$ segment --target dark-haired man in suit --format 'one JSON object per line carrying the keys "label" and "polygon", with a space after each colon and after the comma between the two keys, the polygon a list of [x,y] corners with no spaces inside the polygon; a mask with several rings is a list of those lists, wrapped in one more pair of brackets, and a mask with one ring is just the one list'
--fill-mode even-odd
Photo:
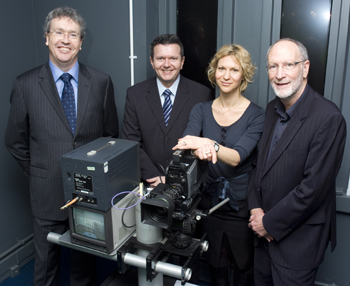
{"label": "dark-haired man in suit", "polygon": [[265,123],[260,143],[257,166],[251,177],[249,189],[248,202],[251,211],[250,226],[256,235],[255,262],[255,286],[271,285],[278,286],[313,286],[317,270],[324,257],[325,250],[330,240],[333,251],[336,241],[335,221],[336,217],[335,198],[335,181],[341,164],[346,138],[346,126],[345,121],[337,106],[314,91],[306,82],[310,64],[306,48],[300,42],[290,39],[281,39],[271,46],[267,54],[269,79],[277,98],[270,102],[266,109]]}
{"label": "dark-haired man in suit", "polygon": [[[164,34],[156,37],[151,44],[150,49],[150,62],[157,75],[157,76],[137,84],[129,88],[127,92],[122,134],[122,138],[139,142],[141,143],[140,153],[141,167],[141,177],[143,181],[153,186],[165,181],[164,171],[172,159],[172,147],[176,145],[186,127],[190,111],[195,104],[212,99],[210,89],[200,84],[179,75],[185,60],[183,46],[180,40],[176,35],[170,34]],[[166,93],[168,92],[170,98],[169,109],[167,104]],[[167,113],[167,119],[164,118],[163,107]]]}
{"label": "dark-haired man in suit", "polygon": [[[6,146],[28,175],[30,183],[30,195],[34,226],[34,241],[36,249],[34,277],[34,285],[59,285],[60,246],[47,242],[47,234],[52,231],[61,234],[68,229],[67,211],[59,208],[65,205],[60,160],[62,155],[91,141],[102,136],[118,137],[118,119],[115,105],[113,85],[110,76],[82,64],[77,61],[85,34],[86,28],[85,22],[77,11],[68,7],[59,7],[50,12],[46,18],[44,29],[44,35],[49,51],[49,61],[45,64],[20,75],[15,81],[11,97],[11,108],[9,116],[5,139]],[[85,254],[72,250],[72,266],[71,285],[92,285],[94,281],[94,261],[89,257],[82,259]]]}

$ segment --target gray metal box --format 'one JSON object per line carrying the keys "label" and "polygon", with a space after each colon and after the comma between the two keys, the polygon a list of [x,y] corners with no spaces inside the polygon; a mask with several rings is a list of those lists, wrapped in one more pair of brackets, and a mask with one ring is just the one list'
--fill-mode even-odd
{"label": "gray metal box", "polygon": [[[139,185],[140,179],[139,143],[137,142],[126,140],[101,137],[62,156],[61,161],[65,200],[68,201],[77,197],[80,199],[74,204],[99,210],[106,211],[111,208],[111,199],[117,194],[121,192],[134,190]],[[119,195],[114,200],[114,204],[121,200],[126,195]]]}

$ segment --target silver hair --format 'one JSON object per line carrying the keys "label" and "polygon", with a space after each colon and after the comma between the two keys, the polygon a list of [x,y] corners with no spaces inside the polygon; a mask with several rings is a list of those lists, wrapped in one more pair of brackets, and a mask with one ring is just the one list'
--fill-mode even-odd
{"label": "silver hair", "polygon": [[46,38],[46,33],[50,33],[50,28],[51,22],[53,19],[58,18],[67,17],[71,19],[80,26],[80,37],[82,40],[85,36],[86,30],[86,22],[78,12],[78,11],[72,8],[68,7],[60,7],[51,11],[47,16],[43,27],[44,33],[44,38]]}

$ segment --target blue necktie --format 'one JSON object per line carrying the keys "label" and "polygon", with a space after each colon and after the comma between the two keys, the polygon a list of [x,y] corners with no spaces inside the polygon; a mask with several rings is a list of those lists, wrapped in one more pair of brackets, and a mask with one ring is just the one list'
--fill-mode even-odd
{"label": "blue necktie", "polygon": [[73,76],[68,73],[62,73],[61,78],[64,82],[64,88],[63,88],[61,101],[70,127],[74,136],[75,133],[76,121],[76,112],[75,103],[74,92],[73,87],[70,81],[72,77]]}
{"label": "blue necktie", "polygon": [[169,89],[166,89],[163,93],[163,94],[165,98],[163,106],[163,111],[165,122],[165,124],[167,127],[170,116],[170,115],[172,108],[172,103],[170,98],[171,92]]}

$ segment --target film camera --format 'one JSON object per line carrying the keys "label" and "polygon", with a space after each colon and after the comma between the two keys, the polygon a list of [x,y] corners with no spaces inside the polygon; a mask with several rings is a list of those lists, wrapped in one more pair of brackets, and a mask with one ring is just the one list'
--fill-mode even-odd
{"label": "film camera", "polygon": [[175,238],[175,246],[179,248],[185,248],[190,241],[195,228],[199,212],[196,208],[200,200],[199,195],[204,187],[207,173],[207,162],[199,160],[197,160],[195,156],[191,155],[190,150],[178,150],[173,153],[173,159],[168,168],[166,174],[166,184],[160,184],[151,191],[147,199],[143,200],[141,204],[141,220],[143,223],[159,227],[171,232]]}

